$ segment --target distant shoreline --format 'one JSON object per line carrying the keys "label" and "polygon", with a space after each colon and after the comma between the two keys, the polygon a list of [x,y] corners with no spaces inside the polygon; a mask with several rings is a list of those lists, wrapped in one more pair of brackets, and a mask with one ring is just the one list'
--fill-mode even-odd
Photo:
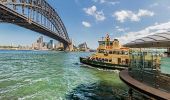
{"label": "distant shoreline", "polygon": [[[1,49],[0,47],[0,51],[54,51],[63,52],[65,51],[53,50],[33,50],[29,49],[31,50],[25,50],[27,49],[23,50],[11,49]],[[68,51],[71,52],[86,52],[84,51]],[[89,50],[89,52],[90,52],[90,51]]]}

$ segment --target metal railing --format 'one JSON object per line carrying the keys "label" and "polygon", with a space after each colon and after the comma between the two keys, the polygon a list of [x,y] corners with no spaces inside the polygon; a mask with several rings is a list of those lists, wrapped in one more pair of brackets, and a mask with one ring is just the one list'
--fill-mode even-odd
{"label": "metal railing", "polygon": [[131,52],[130,57],[131,61],[129,70],[129,74],[134,78],[143,83],[153,87],[161,90],[166,92],[170,92],[170,75],[168,74],[161,73],[160,67],[161,63],[160,60],[161,58],[158,52],[144,52],[138,51],[140,52]]}

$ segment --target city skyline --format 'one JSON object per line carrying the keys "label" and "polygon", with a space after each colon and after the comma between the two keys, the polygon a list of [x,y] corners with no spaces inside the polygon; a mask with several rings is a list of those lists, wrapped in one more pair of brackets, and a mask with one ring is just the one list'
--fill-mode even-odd
{"label": "city skyline", "polygon": [[[119,0],[88,0],[84,1],[80,0],[60,0],[56,2],[50,1],[47,2],[54,7],[60,16],[64,23],[67,29],[69,35],[72,40],[73,38],[73,43],[77,45],[86,41],[90,48],[96,49],[98,45],[97,40],[104,36],[108,32],[112,38],[119,37],[121,43],[125,43],[136,38],[140,38],[140,37],[159,32],[164,32],[170,30],[170,25],[169,27],[170,21],[169,19],[170,13],[164,13],[170,11],[169,2],[166,0],[163,2],[158,0],[142,1],[137,1],[133,0],[131,1],[134,6],[129,6],[129,1]],[[40,36],[40,34],[11,24],[1,23],[0,26],[0,45],[9,45],[12,43],[15,45],[19,44],[24,45],[29,45],[34,40]],[[44,35],[44,39],[48,41],[51,39],[45,36]]]}

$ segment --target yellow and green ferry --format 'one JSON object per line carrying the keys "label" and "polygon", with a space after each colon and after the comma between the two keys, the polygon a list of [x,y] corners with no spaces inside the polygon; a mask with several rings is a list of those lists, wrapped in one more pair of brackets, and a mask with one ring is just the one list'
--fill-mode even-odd
{"label": "yellow and green ferry", "polygon": [[113,69],[122,70],[128,68],[130,60],[129,55],[129,48],[125,47],[123,47],[120,43],[118,39],[111,40],[109,35],[107,34],[105,38],[102,38],[102,39],[98,41],[99,45],[98,49],[97,47],[97,51],[96,53],[91,55],[91,56],[86,58],[80,57],[80,62],[84,64],[90,65],[90,66],[99,68],[108,69]]}

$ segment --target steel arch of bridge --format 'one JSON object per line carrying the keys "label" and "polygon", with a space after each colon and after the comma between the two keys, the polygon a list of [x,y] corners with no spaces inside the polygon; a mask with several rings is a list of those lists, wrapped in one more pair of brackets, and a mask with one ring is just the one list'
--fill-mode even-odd
{"label": "steel arch of bridge", "polygon": [[63,43],[67,45],[70,44],[70,40],[68,34],[64,25],[61,19],[55,10],[44,0],[0,0],[0,18],[1,22],[6,22],[15,24],[40,33],[50,37]]}

